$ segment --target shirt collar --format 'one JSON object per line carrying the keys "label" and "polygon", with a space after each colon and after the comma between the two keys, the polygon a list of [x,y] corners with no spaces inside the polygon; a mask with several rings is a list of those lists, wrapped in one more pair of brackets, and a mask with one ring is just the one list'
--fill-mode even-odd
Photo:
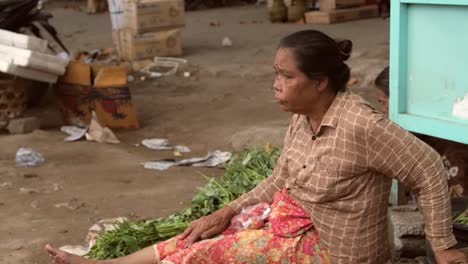
{"label": "shirt collar", "polygon": [[[324,129],[321,127],[327,127],[336,128],[338,124],[339,119],[343,110],[345,104],[349,95],[349,90],[345,90],[347,91],[339,91],[336,96],[323,118],[317,134],[322,133],[320,132]],[[303,116],[303,123],[306,128],[306,129],[311,130],[309,123],[306,116],[304,114]]]}

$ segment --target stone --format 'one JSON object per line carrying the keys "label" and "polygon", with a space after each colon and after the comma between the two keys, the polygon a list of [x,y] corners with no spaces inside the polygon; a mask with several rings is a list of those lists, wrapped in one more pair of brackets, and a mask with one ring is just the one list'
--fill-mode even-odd
{"label": "stone", "polygon": [[23,187],[19,189],[20,194],[35,194],[39,193],[39,190],[34,188],[25,188]]}
{"label": "stone", "polygon": [[425,236],[424,227],[424,218],[421,212],[418,210],[416,205],[407,205],[405,206],[398,206],[390,207],[388,215],[390,225],[393,229],[394,235],[399,238],[406,236]]}
{"label": "stone", "polygon": [[40,128],[40,120],[35,117],[27,117],[29,118],[24,118],[14,119],[9,122],[7,129],[11,134],[25,134],[30,133]]}
{"label": "stone", "polygon": [[412,258],[420,256],[425,256],[426,252],[426,242],[424,229],[425,225],[423,216],[416,205],[408,205],[404,206],[394,206],[389,208],[388,213],[389,241],[392,259],[395,261],[403,257],[407,257]]}
{"label": "stone", "polygon": [[39,209],[39,201],[37,200],[35,200],[31,202],[30,205],[31,207],[35,209]]}

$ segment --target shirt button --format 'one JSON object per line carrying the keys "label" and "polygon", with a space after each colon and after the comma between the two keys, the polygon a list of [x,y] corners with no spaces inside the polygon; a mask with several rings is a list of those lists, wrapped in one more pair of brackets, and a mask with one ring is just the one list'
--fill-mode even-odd
{"label": "shirt button", "polygon": [[314,141],[318,138],[315,136],[313,136],[312,139]]}

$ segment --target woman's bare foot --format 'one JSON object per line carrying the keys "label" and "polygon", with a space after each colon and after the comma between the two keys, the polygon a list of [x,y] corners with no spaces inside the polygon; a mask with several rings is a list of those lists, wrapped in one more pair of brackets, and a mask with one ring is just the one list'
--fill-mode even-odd
{"label": "woman's bare foot", "polygon": [[52,264],[96,264],[99,262],[90,260],[74,255],[70,254],[66,252],[53,247],[52,246],[48,244],[45,248],[52,260]]}

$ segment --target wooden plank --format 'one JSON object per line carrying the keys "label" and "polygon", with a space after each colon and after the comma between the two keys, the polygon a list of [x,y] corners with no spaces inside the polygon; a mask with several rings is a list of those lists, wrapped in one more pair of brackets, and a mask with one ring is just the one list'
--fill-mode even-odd
{"label": "wooden plank", "polygon": [[320,11],[313,11],[305,13],[306,23],[311,24],[330,24],[337,23],[354,20],[376,17],[379,15],[379,10],[377,5],[371,5],[367,6],[354,8],[341,9],[333,10],[328,12]]}
{"label": "wooden plank", "polygon": [[320,0],[320,11],[327,11],[325,12],[331,11],[336,9],[340,9],[354,7],[366,5],[366,0]]}

